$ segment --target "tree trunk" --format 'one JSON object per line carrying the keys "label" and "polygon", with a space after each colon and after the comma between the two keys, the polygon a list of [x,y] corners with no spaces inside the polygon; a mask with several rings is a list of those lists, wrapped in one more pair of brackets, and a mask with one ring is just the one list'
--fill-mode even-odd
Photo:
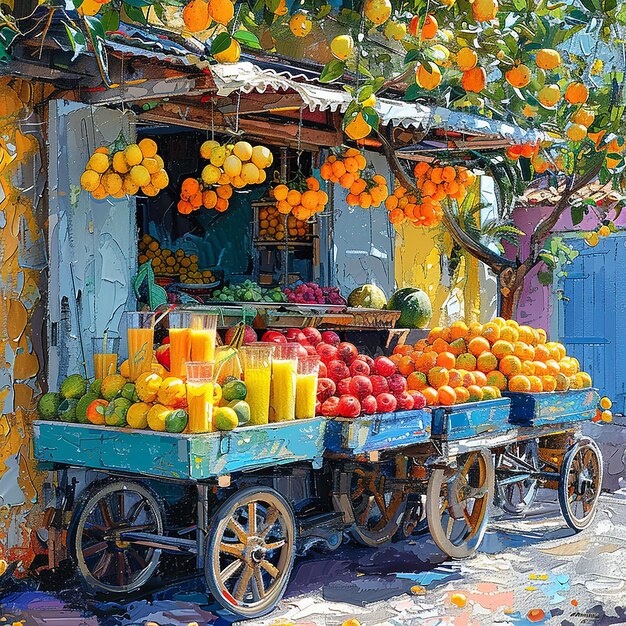
{"label": "tree trunk", "polygon": [[516,268],[505,267],[497,276],[499,293],[499,316],[505,319],[513,319],[516,312],[519,301],[524,285],[527,269],[524,263]]}

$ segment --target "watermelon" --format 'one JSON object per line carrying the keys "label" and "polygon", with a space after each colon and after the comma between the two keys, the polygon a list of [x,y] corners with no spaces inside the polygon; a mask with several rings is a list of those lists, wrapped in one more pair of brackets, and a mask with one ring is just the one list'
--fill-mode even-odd
{"label": "watermelon", "polygon": [[366,284],[353,290],[348,297],[348,305],[351,307],[361,308],[384,309],[387,303],[387,299],[385,293],[377,286],[370,284]]}
{"label": "watermelon", "polygon": [[396,328],[423,328],[427,327],[432,317],[432,305],[426,293],[419,289],[415,288],[402,288],[395,292],[388,301],[387,310],[397,310],[402,313],[396,324]]}

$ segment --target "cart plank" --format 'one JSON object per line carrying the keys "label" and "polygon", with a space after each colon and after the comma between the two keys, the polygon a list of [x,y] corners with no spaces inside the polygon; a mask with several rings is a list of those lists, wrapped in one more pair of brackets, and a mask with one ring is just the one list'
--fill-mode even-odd
{"label": "cart plank", "polygon": [[183,480],[204,480],[241,471],[258,470],[284,464],[307,461],[320,464],[323,455],[326,420],[322,417],[260,426],[238,428],[231,432],[196,434],[175,434],[101,426],[44,421],[34,421],[34,452],[36,460],[66,465]]}
{"label": "cart plank", "polygon": [[511,400],[507,398],[500,398],[492,400],[449,406],[440,406],[432,408],[432,436],[439,439],[454,440],[476,437],[490,433],[506,431],[511,427],[508,421],[511,407]]}
{"label": "cart plank", "polygon": [[564,392],[522,393],[507,392],[502,394],[511,399],[511,411],[510,420],[512,424],[535,426],[555,424],[564,424],[573,422],[590,420],[595,414],[599,400],[599,394],[595,388],[578,389]]}

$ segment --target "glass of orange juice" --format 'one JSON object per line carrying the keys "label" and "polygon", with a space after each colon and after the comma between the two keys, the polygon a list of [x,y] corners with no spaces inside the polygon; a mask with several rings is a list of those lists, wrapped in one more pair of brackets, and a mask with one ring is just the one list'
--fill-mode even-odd
{"label": "glass of orange juice", "polygon": [[186,365],[188,413],[189,417],[188,428],[190,433],[214,432],[212,420],[214,387],[213,380],[214,362],[187,362]]}
{"label": "glass of orange juice", "polygon": [[213,362],[215,353],[216,331],[218,315],[214,313],[191,313],[190,322],[190,339],[191,361],[198,362]]}
{"label": "glass of orange juice", "polygon": [[170,372],[173,377],[186,378],[186,363],[191,360],[191,343],[190,328],[191,314],[188,312],[183,312],[175,311],[168,314],[169,326],[170,350]]}
{"label": "glass of orange juice", "polygon": [[100,380],[109,375],[115,374],[117,367],[120,339],[119,337],[105,336],[107,337],[96,337],[92,338],[92,345],[94,369],[94,378]]}
{"label": "glass of orange juice", "polygon": [[142,372],[151,371],[153,354],[154,336],[154,325],[153,327],[154,315],[152,312],[126,312],[128,328],[127,332],[128,340],[129,364],[130,380],[134,382]]}
{"label": "glass of orange juice", "polygon": [[247,390],[246,400],[250,407],[250,420],[249,425],[260,425],[269,423],[270,396],[271,388],[272,360],[275,346],[266,344],[261,345],[250,344],[242,347],[239,352],[243,362],[244,380]]}
{"label": "glass of orange juice", "polygon": [[297,364],[299,347],[298,343],[286,343],[284,344],[277,344],[273,355],[272,366],[272,375],[270,410],[270,422],[286,421],[295,419],[296,390]]}
{"label": "glass of orange juice", "polygon": [[320,360],[318,356],[298,356],[296,383],[296,396],[295,415],[296,419],[305,419],[315,417],[315,408],[317,397],[317,384]]}

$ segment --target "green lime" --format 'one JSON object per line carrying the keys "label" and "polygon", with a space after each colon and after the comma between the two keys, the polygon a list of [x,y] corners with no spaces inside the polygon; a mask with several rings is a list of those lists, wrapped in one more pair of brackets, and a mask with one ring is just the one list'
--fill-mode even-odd
{"label": "green lime", "polygon": [[239,423],[238,415],[231,407],[218,407],[214,412],[213,417],[216,428],[223,431],[230,431],[237,427]]}
{"label": "green lime", "polygon": [[177,409],[168,414],[165,421],[165,428],[168,433],[182,433],[188,422],[188,413],[183,409]]}
{"label": "green lime", "polygon": [[229,403],[228,406],[233,409],[236,413],[238,417],[238,425],[243,426],[247,424],[250,420],[250,408],[247,402],[240,400],[234,400]]}
{"label": "green lime", "polygon": [[228,402],[235,400],[245,400],[247,393],[246,385],[243,381],[235,379],[236,380],[231,380],[225,383],[222,388],[222,398]]}

